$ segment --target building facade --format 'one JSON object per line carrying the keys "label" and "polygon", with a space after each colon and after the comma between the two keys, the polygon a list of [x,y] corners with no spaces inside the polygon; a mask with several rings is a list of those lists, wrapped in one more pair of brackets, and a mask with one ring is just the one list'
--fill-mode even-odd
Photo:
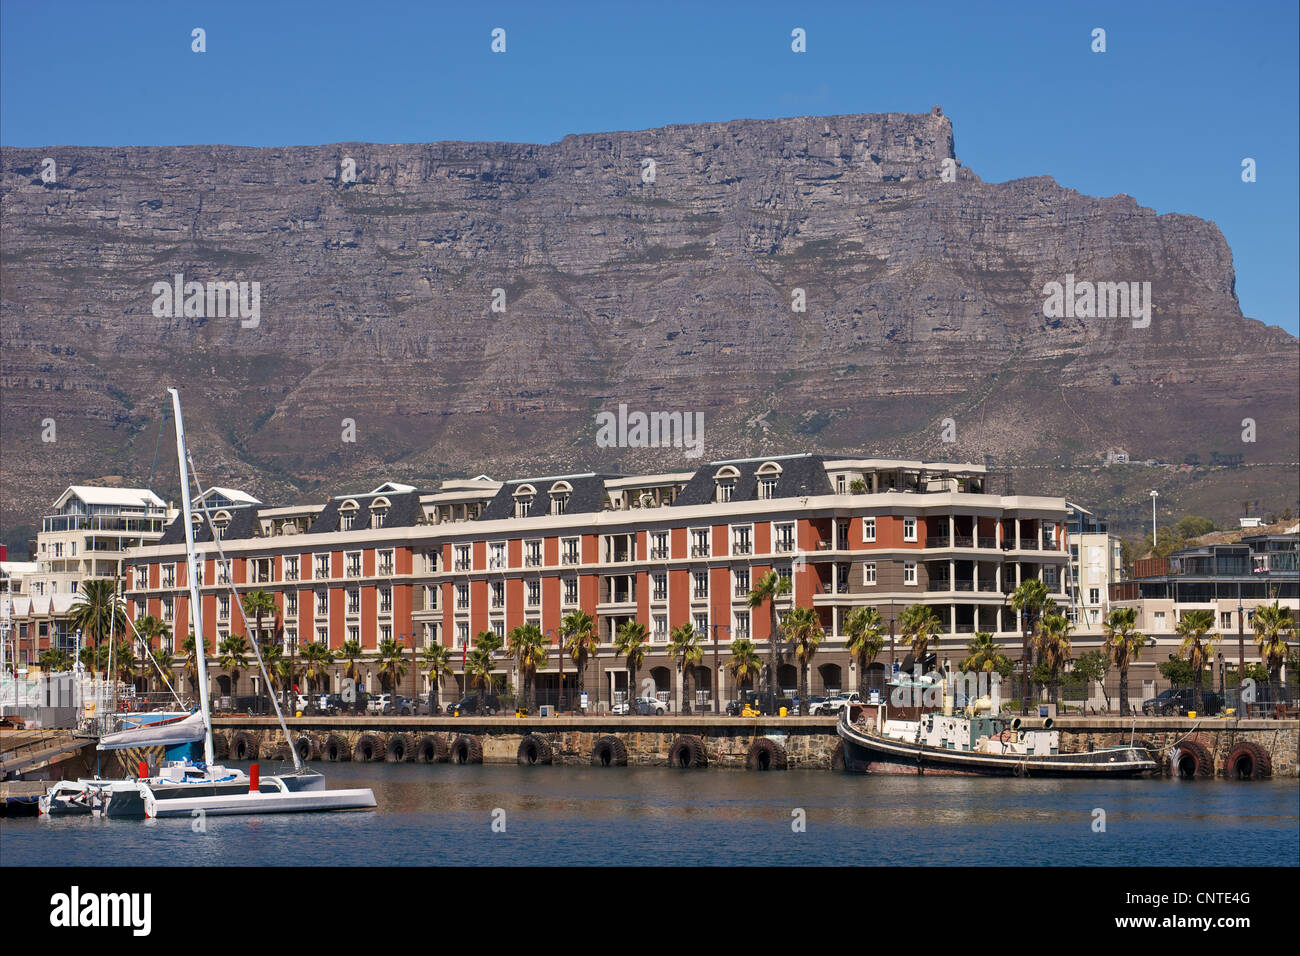
{"label": "building facade", "polygon": [[[435,492],[389,482],[366,494],[337,496],[318,506],[270,508],[233,502],[211,514],[229,568],[221,566],[212,529],[196,515],[204,631],[215,639],[252,630],[232,604],[227,576],[241,593],[264,588],[275,599],[279,621],[264,622],[263,636],[294,644],[359,642],[369,655],[387,638],[414,650],[437,642],[452,650],[455,673],[440,688],[448,696],[466,690],[463,659],[478,634],[533,623],[547,636],[552,650],[536,681],[543,699],[574,696],[574,664],[559,653],[558,636],[563,616],[580,609],[595,618],[601,649],[582,677],[593,707],[607,706],[629,691],[627,662],[613,652],[613,638],[623,622],[636,619],[649,631],[648,654],[637,675],[678,708],[683,680],[667,651],[671,628],[689,622],[705,639],[705,658],[692,680],[694,705],[735,694],[726,667],[734,639],[751,638],[765,661],[770,628],[768,607],[749,608],[747,594],[770,569],[791,580],[791,593],[775,604],[779,615],[796,605],[815,608],[826,634],[808,675],[812,693],[857,688],[860,678],[844,646],[843,617],[853,607],[871,605],[891,627],[909,604],[931,605],[944,627],[936,652],[957,662],[975,630],[989,631],[1010,647],[1020,647],[1019,630],[1005,598],[1023,580],[1040,576],[1059,603],[1065,603],[1068,560],[1065,502],[1062,498],[990,494],[983,466],[807,455],[713,462],[695,471],[640,476],[580,474],[497,481],[485,477],[443,483]],[[171,624],[181,645],[190,615],[183,529],[178,519],[157,544],[132,549],[128,563],[128,614],[154,614]],[[795,665],[788,660],[778,668],[777,685],[790,692],[798,685]],[[215,692],[239,694],[250,688],[217,674]],[[363,681],[374,689],[377,660],[362,660]],[[412,690],[428,692],[427,677],[407,674]],[[899,663],[908,652],[897,640],[892,654]],[[877,668],[882,674],[891,654],[888,643]],[[499,676],[515,681],[504,658]]]}
{"label": "building facade", "polygon": [[69,619],[83,582],[90,580],[117,580],[121,589],[128,550],[159,541],[176,511],[148,489],[69,485],[43,517],[30,562],[11,562],[4,594],[0,594],[0,631],[7,639],[6,658],[21,668],[36,665],[41,652],[52,648],[72,652],[76,641]]}

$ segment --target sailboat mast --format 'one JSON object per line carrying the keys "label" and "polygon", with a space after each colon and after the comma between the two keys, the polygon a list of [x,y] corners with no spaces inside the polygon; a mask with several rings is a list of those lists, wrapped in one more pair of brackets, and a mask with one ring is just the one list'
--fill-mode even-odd
{"label": "sailboat mast", "polygon": [[205,646],[203,634],[198,571],[199,567],[196,557],[190,499],[188,466],[179,394],[177,389],[169,387],[175,419],[177,450],[181,488],[182,514],[186,541],[187,577],[190,593],[190,607],[196,644],[196,653],[199,682],[200,708],[205,726],[204,749],[205,762],[209,767],[215,762],[209,701]]}

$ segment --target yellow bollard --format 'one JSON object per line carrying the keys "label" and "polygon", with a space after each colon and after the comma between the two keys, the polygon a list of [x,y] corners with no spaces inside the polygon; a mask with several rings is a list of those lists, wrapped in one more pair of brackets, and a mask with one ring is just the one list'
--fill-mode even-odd
{"label": "yellow bollard", "polygon": [[779,717],[787,717],[787,708],[783,706],[779,708]]}
{"label": "yellow bollard", "polygon": [[1187,714],[1189,719],[1195,719],[1197,716],[1197,712],[1193,710],[1189,710]]}

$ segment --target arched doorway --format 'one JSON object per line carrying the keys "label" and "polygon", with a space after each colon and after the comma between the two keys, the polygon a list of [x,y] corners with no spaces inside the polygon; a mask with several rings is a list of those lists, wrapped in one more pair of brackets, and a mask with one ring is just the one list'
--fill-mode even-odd
{"label": "arched doorway", "polygon": [[798,668],[792,664],[780,664],[778,668],[778,677],[777,684],[778,692],[787,696],[792,696],[797,693],[799,682]]}
{"label": "arched doorway", "polygon": [[650,669],[648,676],[653,682],[652,696],[666,702],[672,701],[672,671],[667,666],[658,666]]}
{"label": "arched doorway", "polygon": [[866,672],[865,689],[868,694],[873,690],[884,692],[886,677],[886,666],[882,663],[877,662],[872,664],[868,667]]}
{"label": "arched doorway", "polygon": [[823,693],[827,695],[840,693],[846,690],[843,683],[843,673],[840,665],[832,663],[821,664],[817,669],[820,680],[820,691],[810,687],[810,693]]}

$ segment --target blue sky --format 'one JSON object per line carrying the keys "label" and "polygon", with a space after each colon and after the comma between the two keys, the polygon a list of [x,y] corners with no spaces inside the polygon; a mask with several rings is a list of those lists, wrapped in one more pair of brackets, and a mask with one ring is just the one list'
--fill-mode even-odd
{"label": "blue sky", "polygon": [[[922,112],[939,103],[954,122],[958,156],[987,182],[1049,174],[1063,185],[1094,195],[1130,194],[1143,206],[1204,217],[1217,223],[1234,251],[1238,293],[1245,314],[1296,333],[1300,322],[1300,253],[1298,8],[1295,0],[1260,2],[915,2],[587,3],[287,2],[62,2],[58,5],[0,0],[0,144],[20,146],[228,143],[258,146],[348,141],[417,142],[450,139],[549,142],[568,134],[740,118],[889,111]],[[791,53],[790,34],[796,26],[807,30],[807,53]],[[207,32],[207,53],[190,52],[192,28]],[[489,51],[494,27],[506,29],[506,54]],[[1258,181],[1240,181],[1244,157],[1256,159]],[[1106,53],[1091,52],[1091,32],[1106,29]]]}

